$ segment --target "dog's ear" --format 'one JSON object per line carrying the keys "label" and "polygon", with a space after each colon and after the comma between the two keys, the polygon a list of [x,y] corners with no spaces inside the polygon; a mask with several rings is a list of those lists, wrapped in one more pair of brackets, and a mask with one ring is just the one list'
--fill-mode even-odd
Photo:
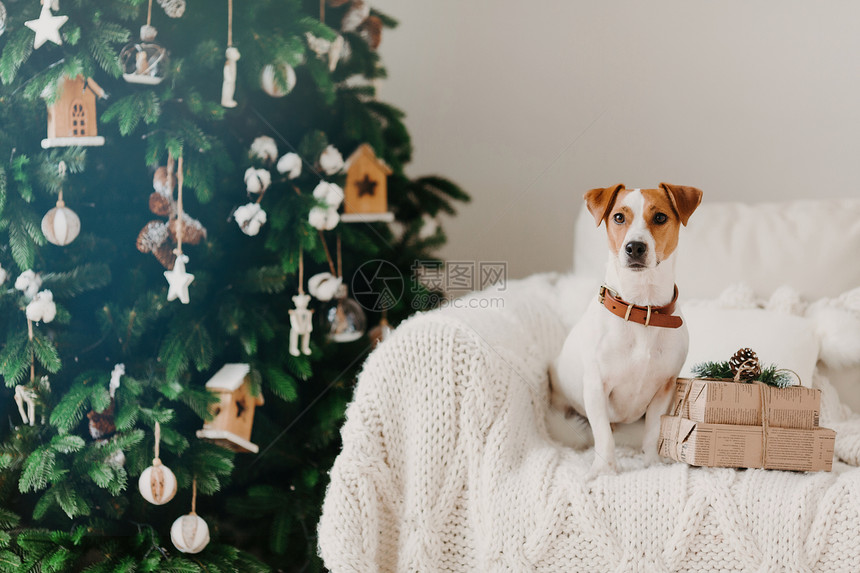
{"label": "dog's ear", "polygon": [[666,183],[660,183],[660,187],[666,192],[672,206],[683,225],[686,226],[689,218],[699,205],[701,203],[703,192],[697,188],[691,187],[674,185]]}
{"label": "dog's ear", "polygon": [[625,189],[624,184],[618,184],[611,187],[591,189],[584,196],[587,208],[594,218],[597,226],[600,226],[601,222],[606,218],[614,203],[617,195],[619,191]]}

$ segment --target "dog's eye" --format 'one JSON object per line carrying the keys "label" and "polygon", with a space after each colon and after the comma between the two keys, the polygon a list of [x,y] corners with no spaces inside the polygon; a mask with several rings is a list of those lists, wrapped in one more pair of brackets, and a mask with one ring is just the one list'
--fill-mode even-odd
{"label": "dog's eye", "polygon": [[661,225],[667,222],[668,218],[666,214],[662,213],[658,213],[654,216],[653,220],[655,224]]}
{"label": "dog's eye", "polygon": [[618,224],[622,224],[625,222],[625,218],[623,214],[621,213],[617,213],[613,215],[613,220]]}

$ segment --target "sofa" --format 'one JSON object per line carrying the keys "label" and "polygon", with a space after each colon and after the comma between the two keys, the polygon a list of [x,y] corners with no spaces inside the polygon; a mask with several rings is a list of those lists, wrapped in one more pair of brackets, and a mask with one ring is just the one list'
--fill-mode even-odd
{"label": "sofa", "polygon": [[[594,449],[570,446],[564,433],[548,423],[547,367],[602,280],[606,256],[604,233],[585,212],[576,221],[573,272],[562,274],[549,273],[501,283],[405,321],[371,354],[361,372],[342,430],[343,448],[332,469],[318,532],[320,555],[332,572],[409,571],[667,571],[860,571],[860,415],[860,249],[860,200],[816,200],[753,204],[705,202],[680,238],[677,282],[691,337],[691,359],[729,359],[715,349],[745,343],[751,335],[762,359],[798,370],[802,383],[821,389],[821,425],[837,430],[832,472],[803,473],[756,469],[701,468],[668,461],[648,466],[640,449],[618,439],[618,474],[588,478]],[[570,423],[567,429],[579,436],[585,428]]]}

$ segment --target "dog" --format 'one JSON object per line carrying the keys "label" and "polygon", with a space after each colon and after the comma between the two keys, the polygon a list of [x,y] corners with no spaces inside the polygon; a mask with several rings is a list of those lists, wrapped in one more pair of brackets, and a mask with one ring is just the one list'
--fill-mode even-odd
{"label": "dog", "polygon": [[585,202],[598,227],[604,223],[607,232],[609,251],[605,282],[567,338],[559,355],[550,367],[550,380],[553,408],[571,409],[588,420],[593,435],[595,457],[591,470],[591,476],[616,472],[615,447],[612,426],[618,423],[630,424],[645,415],[645,429],[642,442],[647,464],[659,461],[657,448],[661,415],[665,414],[671,401],[677,377],[685,361],[689,343],[687,328],[676,308],[678,290],[675,281],[676,250],[681,226],[685,225],[702,200],[702,191],[696,188],[661,183],[658,189],[627,189],[623,184],[590,190],[584,195]]}

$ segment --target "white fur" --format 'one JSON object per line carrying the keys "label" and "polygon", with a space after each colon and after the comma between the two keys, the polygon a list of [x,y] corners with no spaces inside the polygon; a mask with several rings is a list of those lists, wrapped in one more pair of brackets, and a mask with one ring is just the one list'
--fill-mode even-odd
{"label": "white fur", "polygon": [[[646,419],[642,445],[649,461],[658,461],[657,447],[661,415],[667,411],[674,389],[674,382],[684,363],[688,348],[688,332],[685,324],[676,329],[647,326],[622,320],[602,307],[595,294],[582,319],[574,326],[553,366],[554,388],[578,413],[588,418],[592,431],[595,447],[595,457],[592,469],[593,475],[615,471],[615,443],[610,424],[635,422],[645,414]],[[633,210],[634,217],[619,251],[609,253],[605,282],[623,300],[640,305],[662,306],[670,302],[674,294],[675,266],[675,253],[657,263],[655,251],[655,241],[642,217],[645,207],[645,198],[638,189],[626,195],[622,204]],[[633,240],[644,242],[648,248],[645,270],[628,269],[624,245]],[[552,426],[557,426],[559,413],[555,411],[548,422]]]}

